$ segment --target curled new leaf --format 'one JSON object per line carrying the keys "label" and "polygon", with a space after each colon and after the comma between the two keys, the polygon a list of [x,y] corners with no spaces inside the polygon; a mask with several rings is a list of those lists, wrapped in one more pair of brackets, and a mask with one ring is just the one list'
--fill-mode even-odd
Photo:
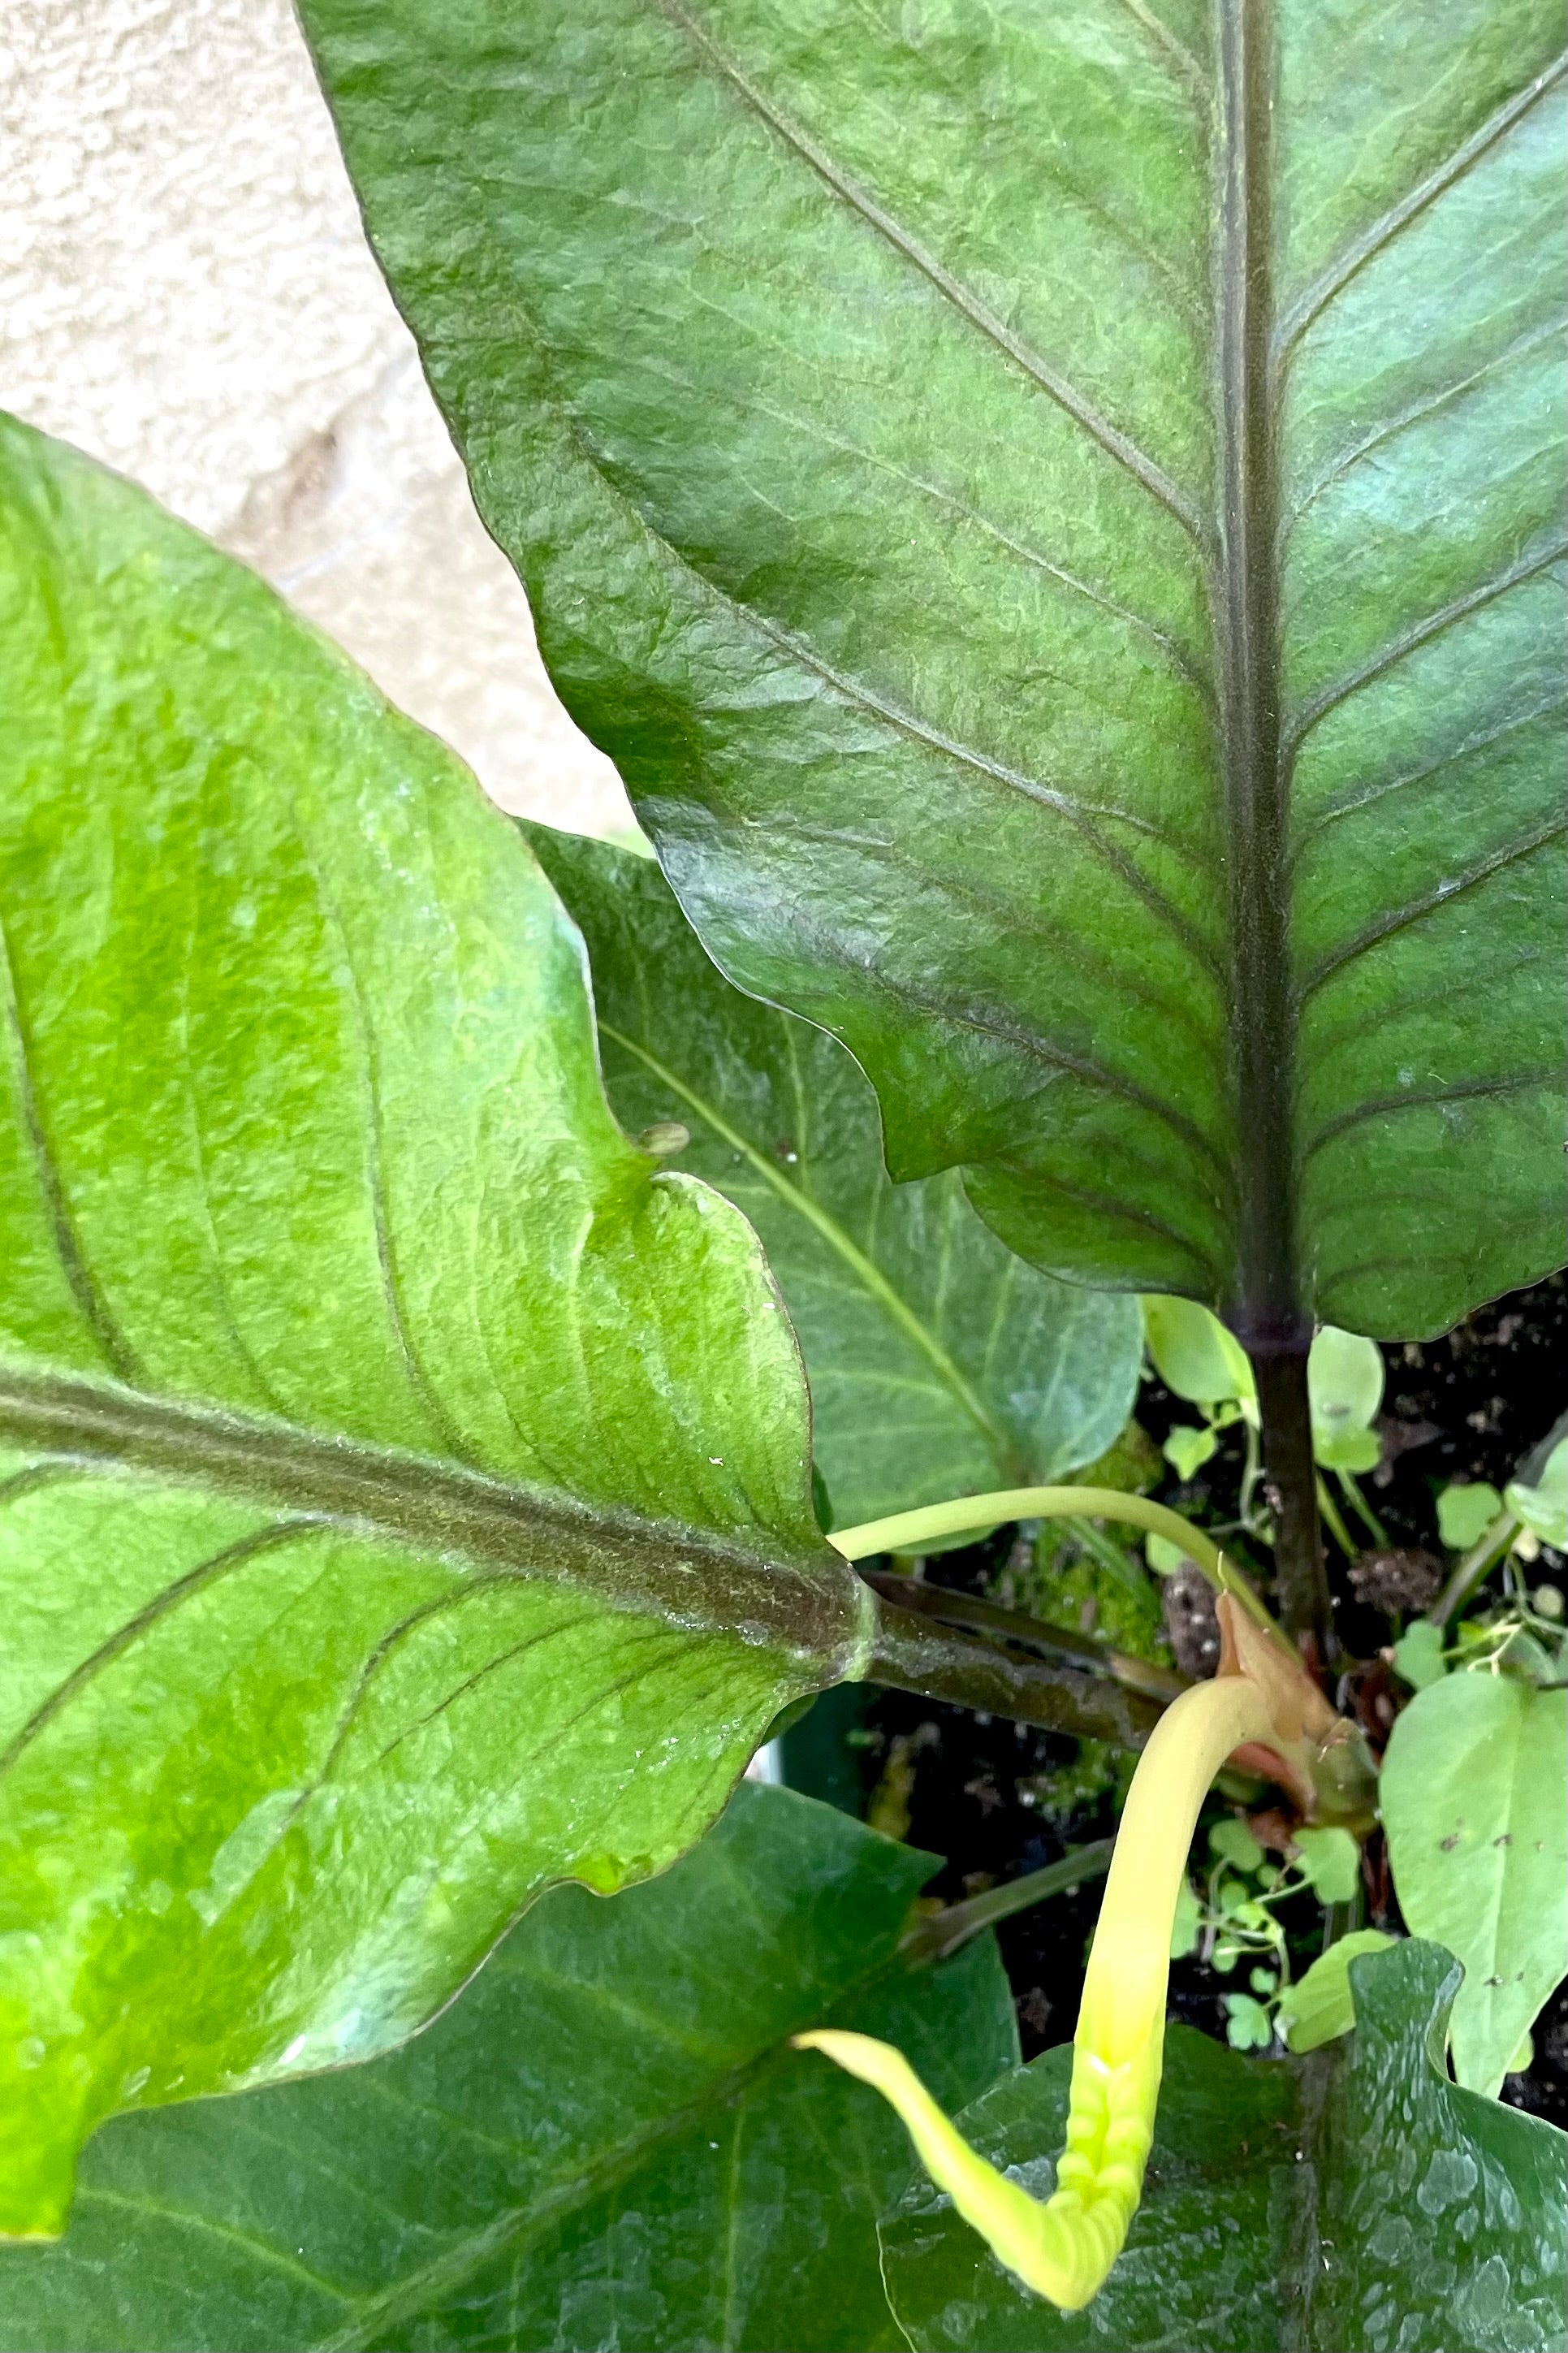
{"label": "curled new leaf", "polygon": [[927,2169],[1004,2263],[1034,2290],[1069,2312],[1090,2302],[1118,2257],[1141,2195],[1161,2079],[1170,1950],[1191,1838],[1204,1795],[1225,1757],[1246,1743],[1300,1745],[1301,1728],[1292,1710],[1236,1661],[1236,1630],[1241,1615],[1227,1595],[1219,1602],[1230,1644],[1219,1676],[1176,1699],[1156,1728],[1133,1776],[1091,1950],[1075,2038],[1067,2140],[1052,2196],[1043,2203],[999,2173],[965,2143],[931,2100],[899,2052],[866,2038],[828,2032],[800,2038],[881,2090],[902,2116]]}

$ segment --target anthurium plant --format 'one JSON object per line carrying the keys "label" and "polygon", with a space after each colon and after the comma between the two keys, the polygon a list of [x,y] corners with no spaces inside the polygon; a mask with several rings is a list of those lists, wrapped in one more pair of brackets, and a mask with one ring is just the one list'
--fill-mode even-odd
{"label": "anthurium plant", "polygon": [[[517,823],[258,582],[123,482],[16,421],[0,425],[0,2346],[21,2348],[1126,2348],[1516,2352],[1562,2344],[1563,2135],[1497,2100],[1563,1968],[1565,1636],[1551,1565],[1568,1540],[1561,1428],[1500,1485],[1437,1499],[1438,1589],[1370,1664],[1340,1641],[1329,1560],[1374,1540],[1384,1358],[1562,1260],[1562,26],[1537,0],[1359,12],[1322,0],[852,9],[805,0],[301,0],[369,232],[568,707],[623,771],[655,858]],[[745,1769],[822,1693],[877,1683],[1128,1755],[1116,1844],[933,1909],[931,1859]],[[1207,1585],[1220,1639],[1215,1672],[920,1573],[942,1546],[1008,1525],[1037,1554],[1063,1528],[1142,1606],[1165,1576]],[[1024,2066],[992,1926],[1110,1866],[1072,2044]],[[1142,1368],[1194,1414],[1164,1440],[1179,1479],[1243,1445],[1234,1515],[1199,1525],[1126,1469]],[[1173,1951],[1249,1968],[1221,2043],[1164,2021]]]}

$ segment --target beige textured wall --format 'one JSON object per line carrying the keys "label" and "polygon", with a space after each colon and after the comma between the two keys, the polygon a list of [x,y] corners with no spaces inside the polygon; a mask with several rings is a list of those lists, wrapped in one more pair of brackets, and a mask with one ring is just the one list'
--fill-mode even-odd
{"label": "beige textured wall", "polygon": [[289,0],[9,0],[0,26],[0,405],[110,462],[260,571],[360,660],[394,701],[454,744],[503,804],[584,831],[615,832],[630,823],[620,780],[562,712],[538,663],[523,592],[474,515],[464,478],[369,252]]}

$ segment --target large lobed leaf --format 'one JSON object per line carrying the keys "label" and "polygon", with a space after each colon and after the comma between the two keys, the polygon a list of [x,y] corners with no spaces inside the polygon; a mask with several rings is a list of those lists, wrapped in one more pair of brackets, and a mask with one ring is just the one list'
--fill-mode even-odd
{"label": "large lobed leaf", "polygon": [[902,2346],[882,2293],[875,2221],[910,2171],[902,2127],[872,2093],[783,2047],[786,2034],[827,2020],[900,2042],[944,2099],[961,2105],[1017,2060],[1010,1995],[990,1936],[935,1970],[911,1970],[897,1943],[931,1861],[792,1793],[746,1786],[703,1843],[660,1881],[607,1907],[576,1889],[552,1894],[518,1926],[451,2011],[405,2052],[319,2081],[116,2122],[89,2152],[73,2227],[61,2248],[0,2257],[0,2344],[12,2353],[285,2353],[306,2347],[458,2348],[735,2348],[858,2353]]}
{"label": "large lobed leaf", "polygon": [[780,1707],[840,1675],[862,1655],[857,1588],[818,1535],[810,1503],[807,1398],[794,1339],[754,1237],[728,1202],[632,1147],[603,1102],[581,944],[518,833],[442,748],[402,720],[259,584],[117,480],[21,427],[0,430],[0,2232],[58,2229],[79,2142],[106,2113],[362,2057],[408,2033],[450,1994],[531,1894],[563,1876],[606,1893],[661,1869],[704,1830]]}
{"label": "large lobed leaf", "polygon": [[1142,1339],[1137,1303],[1053,1282],[1005,1250],[973,1212],[953,1173],[898,1187],[885,1175],[875,1094],[847,1052],[823,1030],[743,997],[703,954],[656,865],[605,844],[533,826],[527,836],[588,944],[605,1088],[628,1134],[679,1121],[692,1139],[678,1159],[734,1200],[761,1236],[801,1343],[812,1394],[814,1453],[840,1526],[958,1494],[1048,1482],[1101,1455],[1123,1428],[1136,1394]]}
{"label": "large lobed leaf", "polygon": [[[910,2343],[923,2353],[1145,2353],[1179,2346],[1184,2353],[1557,2353],[1563,2345],[1565,2137],[1559,2130],[1448,2083],[1441,2058],[1458,1969],[1438,1947],[1412,1942],[1352,1962],[1355,2034],[1303,2062],[1251,2062],[1179,2026],[1168,2030],[1166,2072],[1144,2200],[1110,2279],[1085,2312],[1065,2316],[1022,2288],[928,2183],[916,2181],[882,2232],[888,2292]],[[1048,2195],[1065,2125],[1070,2052],[1062,2049],[999,2082],[959,2121],[968,2138],[1040,2196]]]}
{"label": "large lobed leaf", "polygon": [[1303,1343],[1312,1316],[1382,1335],[1428,1333],[1561,1259],[1562,142],[1562,12],[1547,0],[1433,0],[1371,12],[1346,0],[1100,0],[868,10],[796,0],[300,0],[374,241],[468,462],[480,510],[526,579],[551,670],[579,722],[617,759],[685,908],[730,976],[846,1039],[878,1085],[896,1176],[963,1166],[973,1198],[1007,1240],[1058,1274],[1211,1300],[1252,1346]]}

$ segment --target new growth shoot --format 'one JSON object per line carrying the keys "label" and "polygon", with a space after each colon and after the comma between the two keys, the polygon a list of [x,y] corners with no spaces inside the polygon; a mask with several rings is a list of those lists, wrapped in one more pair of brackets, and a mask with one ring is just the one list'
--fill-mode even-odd
{"label": "new growth shoot", "polygon": [[1139,1761],[1126,1804],[1088,1968],[1075,2038],[1066,2148],[1058,2164],[1056,2191],[1043,2203],[999,2173],[963,2141],[896,2049],[869,2037],[825,2029],[795,2038],[798,2048],[818,2050],[883,2094],[901,2116],[928,2172],[998,2256],[1029,2287],[1066,2311],[1079,2310],[1095,2295],[1117,2258],[1141,2197],[1161,2081],[1171,1933],[1199,1810],[1215,1775],[1237,1748],[1262,1746],[1281,1761],[1281,1778],[1310,1790],[1320,1754],[1342,1736],[1323,1698],[1272,1640],[1263,1639],[1228,1592],[1218,1602],[1224,1648],[1215,1679],[1188,1690],[1163,1714]]}

